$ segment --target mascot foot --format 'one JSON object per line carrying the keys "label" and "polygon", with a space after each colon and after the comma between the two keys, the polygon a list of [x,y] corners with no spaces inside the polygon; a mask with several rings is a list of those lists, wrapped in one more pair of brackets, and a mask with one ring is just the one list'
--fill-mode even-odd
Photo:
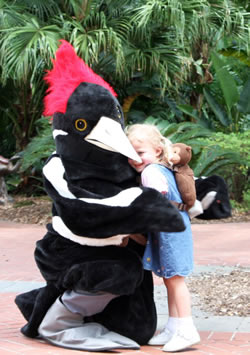
{"label": "mascot foot", "polygon": [[89,351],[104,351],[114,349],[139,349],[140,347],[137,343],[132,340],[117,333],[110,331],[103,326],[97,323],[83,323],[83,315],[69,311],[64,305],[59,298],[58,298],[48,311],[41,324],[38,330],[39,334],[42,338],[55,345],[66,348]]}

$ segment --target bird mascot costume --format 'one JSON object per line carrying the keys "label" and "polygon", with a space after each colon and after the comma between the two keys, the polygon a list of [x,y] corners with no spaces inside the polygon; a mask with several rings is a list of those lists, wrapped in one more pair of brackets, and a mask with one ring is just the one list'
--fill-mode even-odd
{"label": "bird mascot costume", "polygon": [[52,223],[47,225],[47,232],[43,238],[37,242],[34,255],[38,267],[46,283],[44,287],[17,295],[15,302],[27,321],[20,331],[25,335],[32,338],[39,337],[57,346],[73,349],[92,351],[105,351],[118,348],[137,349],[152,337],[156,328],[156,312],[153,297],[153,284],[151,272],[143,270],[141,259],[145,247],[133,235],[156,231],[177,232],[184,229],[183,220],[177,209],[165,197],[155,190],[138,186],[136,172],[128,165],[128,157],[140,161],[139,157],[130,144],[124,132],[124,122],[122,110],[112,87],[86,65],[76,54],[73,48],[68,42],[61,40],[61,45],[57,51],[52,70],[48,71],[45,77],[48,87],[45,103],[45,116],[53,116],[53,135],[57,149],[49,158],[43,169],[44,182],[46,191],[52,200]]}

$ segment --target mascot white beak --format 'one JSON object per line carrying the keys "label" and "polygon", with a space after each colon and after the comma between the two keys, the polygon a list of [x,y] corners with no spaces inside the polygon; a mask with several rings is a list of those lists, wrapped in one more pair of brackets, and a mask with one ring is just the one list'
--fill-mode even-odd
{"label": "mascot white beak", "polygon": [[141,162],[141,159],[134,149],[124,132],[120,124],[116,121],[110,118],[104,116],[100,118],[97,124],[92,130],[85,138],[85,140],[104,149],[115,152],[119,153],[129,158],[138,162]]}

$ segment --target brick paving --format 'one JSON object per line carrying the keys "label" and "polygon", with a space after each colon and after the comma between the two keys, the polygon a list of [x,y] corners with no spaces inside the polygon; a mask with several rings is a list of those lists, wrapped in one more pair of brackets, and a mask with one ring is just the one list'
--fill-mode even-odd
{"label": "brick paving", "polygon": [[[41,283],[43,280],[33,260],[33,252],[36,240],[40,239],[45,234],[45,228],[41,226],[18,224],[0,221],[0,295],[0,355],[16,354],[30,355],[51,354],[49,355],[97,354],[101,353],[70,350],[53,346],[41,340],[25,338],[18,329],[26,323],[14,303],[14,299],[17,293],[22,292],[25,285],[32,283]],[[193,224],[195,260],[196,265],[210,265],[250,267],[250,223],[224,223],[222,224]],[[250,355],[250,327],[240,332],[236,326],[234,331],[225,331],[215,332],[211,330],[207,331],[200,331],[201,343],[180,353],[182,354],[207,355]],[[138,350],[116,350],[108,353],[123,355],[139,355],[148,354],[155,355],[164,354],[159,346],[143,346]],[[8,286],[5,291],[3,285]],[[160,282],[156,280],[156,284]]]}

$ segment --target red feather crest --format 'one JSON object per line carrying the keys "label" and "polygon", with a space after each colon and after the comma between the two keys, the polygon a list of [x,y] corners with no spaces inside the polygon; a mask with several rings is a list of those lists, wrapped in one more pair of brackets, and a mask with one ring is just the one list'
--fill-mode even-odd
{"label": "red feather crest", "polygon": [[93,83],[102,86],[111,92],[112,95],[117,96],[117,95],[111,86],[101,77],[94,72],[82,59],[77,56],[73,47],[65,40],[60,40],[61,44],[56,53],[56,60],[52,59],[53,65],[53,70],[48,71],[44,79],[49,86],[44,101],[45,110],[43,114],[46,116],[50,116],[57,112],[65,113],[68,100],[71,95],[79,84],[83,82]]}

